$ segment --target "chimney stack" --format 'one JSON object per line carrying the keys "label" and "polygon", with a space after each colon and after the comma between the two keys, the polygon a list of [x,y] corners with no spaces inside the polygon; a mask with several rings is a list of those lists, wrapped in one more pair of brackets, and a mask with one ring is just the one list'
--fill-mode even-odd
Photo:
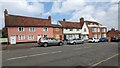
{"label": "chimney stack", "polygon": [[65,18],[62,20],[65,21]]}
{"label": "chimney stack", "polygon": [[82,16],[80,19],[80,24],[81,28],[84,23],[84,18]]}
{"label": "chimney stack", "polygon": [[51,16],[48,16],[48,19],[51,20]]}
{"label": "chimney stack", "polygon": [[5,9],[4,14],[4,16],[8,16],[8,13],[7,9]]}
{"label": "chimney stack", "polygon": [[80,22],[84,23],[82,22],[84,22],[84,18],[82,16],[80,19]]}

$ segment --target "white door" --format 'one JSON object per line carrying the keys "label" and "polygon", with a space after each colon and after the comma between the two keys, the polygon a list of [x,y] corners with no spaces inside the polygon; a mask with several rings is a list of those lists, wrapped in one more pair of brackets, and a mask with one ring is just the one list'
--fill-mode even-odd
{"label": "white door", "polygon": [[37,37],[37,41],[41,38],[40,33]]}
{"label": "white door", "polygon": [[16,36],[14,35],[15,36],[11,36],[10,39],[10,44],[16,44]]}

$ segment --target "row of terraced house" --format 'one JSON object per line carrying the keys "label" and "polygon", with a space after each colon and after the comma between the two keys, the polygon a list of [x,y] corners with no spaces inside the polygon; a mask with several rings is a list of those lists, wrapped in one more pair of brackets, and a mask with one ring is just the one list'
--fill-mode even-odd
{"label": "row of terraced house", "polygon": [[58,24],[52,24],[51,16],[47,16],[49,17],[47,19],[41,18],[37,18],[22,16],[8,14],[8,12],[5,8],[4,14],[5,18],[5,26],[7,33],[8,37],[8,41],[10,44],[14,44],[24,42],[36,42],[39,38],[44,37],[53,37],[60,40],[65,40],[77,38],[88,39],[93,37],[98,38],[106,37],[107,27],[105,26],[101,26],[103,25],[97,22],[89,21],[84,21],[84,18],[80,18],[80,20],[81,21],[77,22],[66,21],[64,17],[64,19],[60,21],[60,20],[56,23]]}

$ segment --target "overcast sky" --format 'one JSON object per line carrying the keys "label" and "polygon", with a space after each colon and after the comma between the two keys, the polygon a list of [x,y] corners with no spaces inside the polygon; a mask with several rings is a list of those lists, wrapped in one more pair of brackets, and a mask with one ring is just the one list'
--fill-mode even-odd
{"label": "overcast sky", "polygon": [[50,14],[52,17],[52,19],[53,23],[57,23],[58,20],[62,20],[64,18],[68,21],[79,21],[80,17],[84,17],[86,21],[87,20],[94,21],[101,23],[103,25],[108,27],[108,29],[110,29],[114,27],[114,28],[118,29],[118,1],[120,0],[96,0],[98,1],[94,0],[51,0],[53,1],[49,0],[46,1],[42,0],[15,0],[17,1],[13,0],[2,0],[2,2],[0,2],[0,7],[1,5],[0,12],[0,30],[3,26],[4,28],[4,16],[3,11],[6,9],[4,8],[8,9],[9,14],[16,15],[27,16],[41,18],[47,18]]}

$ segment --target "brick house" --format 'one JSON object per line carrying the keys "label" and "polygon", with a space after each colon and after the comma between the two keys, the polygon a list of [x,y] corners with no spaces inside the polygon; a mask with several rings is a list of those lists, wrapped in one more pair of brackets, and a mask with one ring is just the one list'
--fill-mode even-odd
{"label": "brick house", "polygon": [[81,23],[83,23],[81,34],[81,38],[85,39],[92,38],[94,37],[99,39],[104,37],[108,37],[106,35],[107,31],[107,27],[102,25],[103,24],[97,23],[99,22],[88,21],[84,21],[84,18],[81,18]]}
{"label": "brick house", "polygon": [[107,32],[107,36],[110,41],[111,37],[120,37],[120,31],[118,30],[116,30],[113,28]]}
{"label": "brick house", "polygon": [[53,37],[59,40],[63,40],[62,36],[63,34],[63,30],[62,26],[61,26],[57,24],[52,24],[53,30]]}
{"label": "brick house", "polygon": [[81,36],[81,26],[80,22],[75,22],[65,21],[65,19],[62,20],[64,21],[58,21],[58,24],[62,26],[63,28],[63,39],[66,40],[78,38],[82,37]]}
{"label": "brick house", "polygon": [[28,17],[24,16],[12,15],[7,13],[9,12],[5,9],[4,13],[5,19],[5,28],[7,29],[8,41],[10,44],[14,44],[22,42],[35,42],[41,37],[46,37],[44,36],[53,37],[53,30],[51,22],[51,16],[48,17],[48,19],[38,18]]}

